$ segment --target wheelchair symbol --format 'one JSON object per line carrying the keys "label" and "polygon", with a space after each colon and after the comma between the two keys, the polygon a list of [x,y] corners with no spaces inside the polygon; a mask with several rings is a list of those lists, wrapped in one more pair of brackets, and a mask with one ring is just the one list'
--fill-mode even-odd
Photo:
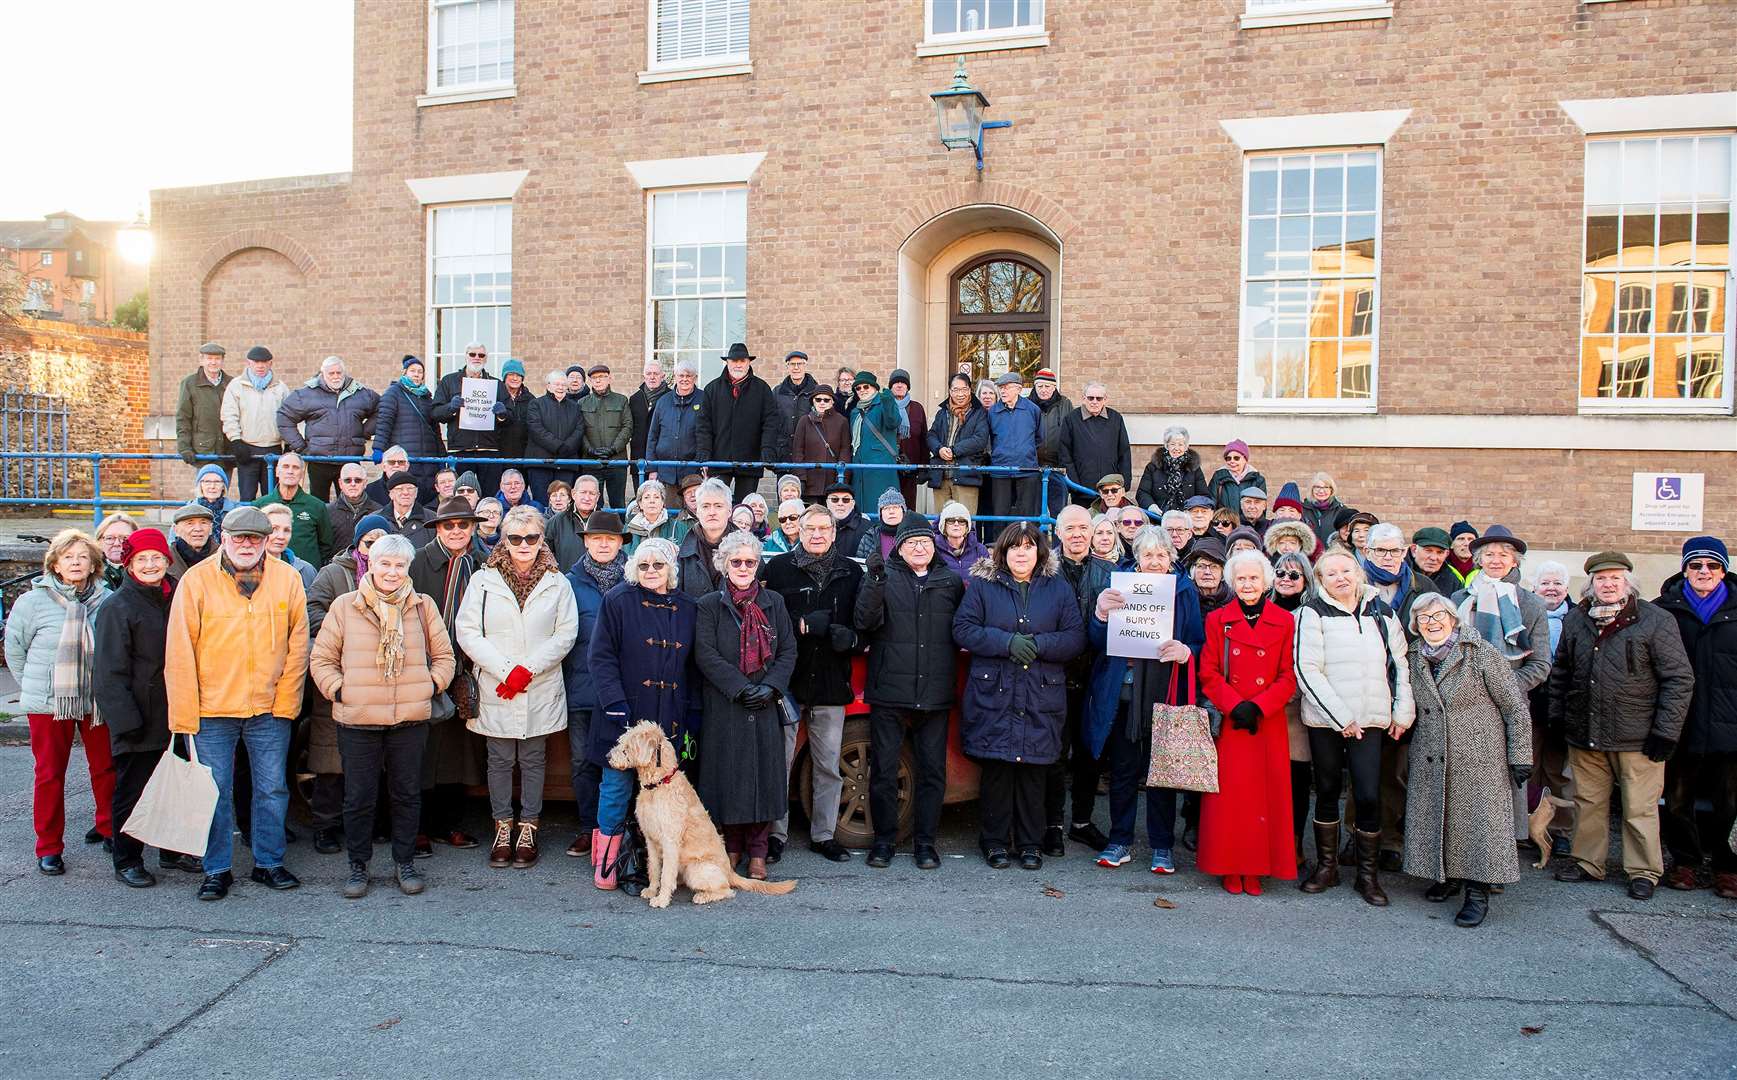
{"label": "wheelchair symbol", "polygon": [[1680,477],[1672,476],[1660,476],[1655,479],[1655,498],[1660,501],[1680,501],[1682,497],[1680,485]]}

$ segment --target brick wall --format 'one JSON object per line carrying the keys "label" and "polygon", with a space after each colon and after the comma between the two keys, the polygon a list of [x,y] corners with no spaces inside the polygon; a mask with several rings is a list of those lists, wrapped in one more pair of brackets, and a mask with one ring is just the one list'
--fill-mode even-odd
{"label": "brick wall", "polygon": [[[1456,0],[1397,0],[1391,20],[1240,31],[1241,0],[1048,4],[1049,47],[968,56],[971,79],[1014,126],[988,136],[988,169],[978,181],[968,154],[941,151],[927,94],[948,84],[952,57],[920,58],[922,3],[829,5],[826,19],[778,18],[791,4],[755,7],[752,75],[640,85],[648,34],[644,0],[596,0],[580,14],[555,0],[518,0],[515,98],[417,108],[426,80],[426,10],[417,4],[359,4],[355,22],[355,155],[351,174],[156,193],[152,216],[160,241],[152,279],[159,410],[210,328],[270,342],[286,380],[305,378],[327,351],[342,354],[371,386],[395,376],[398,355],[424,351],[424,215],[404,179],[528,168],[514,202],[514,350],[534,372],[588,358],[638,368],[645,334],[645,202],[624,161],[765,151],[748,196],[750,345],[764,358],[801,346],[821,374],[839,363],[887,371],[897,354],[898,250],[913,228],[942,210],[977,202],[1025,207],[1062,237],[1063,353],[1054,358],[1070,393],[1088,376],[1106,379],[1126,413],[1235,412],[1243,155],[1218,125],[1221,118],[1410,108],[1383,159],[1379,404],[1382,414],[1572,415],[1576,409],[1584,140],[1559,100],[1737,89],[1737,5],[1723,0],[1645,0],[1593,5],[1547,0],[1492,6]],[[1389,458],[1415,471],[1404,483],[1439,484],[1442,505],[1501,501],[1460,451],[1297,451],[1297,456],[1378,470]],[[1600,455],[1512,452],[1489,459],[1492,475],[1529,477],[1545,466],[1552,498],[1603,492]],[[301,270],[302,288],[259,287],[235,324],[224,306],[262,266],[218,267],[248,246],[272,249]],[[1596,532],[1626,529],[1627,497],[1581,506]],[[1711,504],[1730,498],[1733,453],[1706,470]],[[1399,504],[1430,514],[1422,488]]]}
{"label": "brick wall", "polygon": [[[70,414],[70,450],[118,453],[146,453],[143,420],[149,411],[152,379],[146,335],[123,330],[75,325],[54,321],[23,319],[14,327],[0,326],[0,387],[57,396],[67,403]],[[142,461],[104,466],[104,487],[123,481],[144,479],[148,472]],[[80,465],[70,468],[74,497],[88,497],[91,491],[89,466]]]}

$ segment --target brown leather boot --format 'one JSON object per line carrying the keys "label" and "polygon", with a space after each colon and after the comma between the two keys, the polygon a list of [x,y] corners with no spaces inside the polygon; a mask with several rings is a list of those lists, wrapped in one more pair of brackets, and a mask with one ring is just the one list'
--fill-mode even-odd
{"label": "brown leather boot", "polygon": [[522,869],[532,867],[538,862],[539,854],[536,836],[540,824],[535,820],[520,821],[518,836],[513,852],[511,862],[512,867]]}
{"label": "brown leather boot", "polygon": [[510,819],[495,820],[495,832],[488,860],[488,867],[493,868],[505,868],[511,865],[513,859],[512,836],[514,822]]}
{"label": "brown leather boot", "polygon": [[1339,861],[1338,848],[1339,844],[1340,822],[1336,820],[1331,822],[1313,821],[1318,860],[1313,870],[1298,886],[1301,891],[1312,894],[1319,893],[1340,884],[1338,869]]}
{"label": "brown leather boot", "polygon": [[1368,904],[1379,907],[1388,906],[1389,900],[1378,879],[1379,833],[1353,830],[1353,834],[1356,851],[1356,871],[1355,888]]}

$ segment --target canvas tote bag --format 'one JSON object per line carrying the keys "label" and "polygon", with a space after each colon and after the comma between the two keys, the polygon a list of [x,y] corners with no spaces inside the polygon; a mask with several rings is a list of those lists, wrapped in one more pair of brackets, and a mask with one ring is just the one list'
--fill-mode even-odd
{"label": "canvas tote bag", "polygon": [[[1193,659],[1182,666],[1173,665],[1169,699],[1173,704],[1157,703],[1153,705],[1151,751],[1146,786],[1210,793],[1218,792],[1218,760],[1207,710],[1196,703]],[[1179,673],[1186,684],[1186,703],[1176,703]]]}
{"label": "canvas tote bag", "polygon": [[185,760],[175,755],[173,740],[169,749],[164,752],[122,831],[147,845],[166,851],[203,855],[219,795],[210,768],[199,763],[194,739],[182,736],[188,755]]}

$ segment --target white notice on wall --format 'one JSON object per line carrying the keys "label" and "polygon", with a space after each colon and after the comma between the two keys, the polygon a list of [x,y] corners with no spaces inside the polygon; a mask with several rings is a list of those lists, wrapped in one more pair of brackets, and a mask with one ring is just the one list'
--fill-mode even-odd
{"label": "white notice on wall", "polygon": [[1175,601],[1175,578],[1168,574],[1114,572],[1111,576],[1111,588],[1120,593],[1128,606],[1110,613],[1107,623],[1107,653],[1112,656],[1155,659],[1161,644],[1172,639]]}
{"label": "white notice on wall", "polygon": [[496,380],[484,378],[463,378],[461,390],[463,403],[459,418],[459,428],[463,430],[492,431],[496,427],[493,412],[498,384]]}
{"label": "white notice on wall", "polygon": [[988,360],[987,365],[988,377],[992,380],[1007,373],[1011,367],[1011,354],[1009,350],[1003,349],[991,349],[987,351]]}
{"label": "white notice on wall", "polygon": [[1631,530],[1639,531],[1698,532],[1703,529],[1704,474],[1688,473],[1637,473],[1633,474]]}

